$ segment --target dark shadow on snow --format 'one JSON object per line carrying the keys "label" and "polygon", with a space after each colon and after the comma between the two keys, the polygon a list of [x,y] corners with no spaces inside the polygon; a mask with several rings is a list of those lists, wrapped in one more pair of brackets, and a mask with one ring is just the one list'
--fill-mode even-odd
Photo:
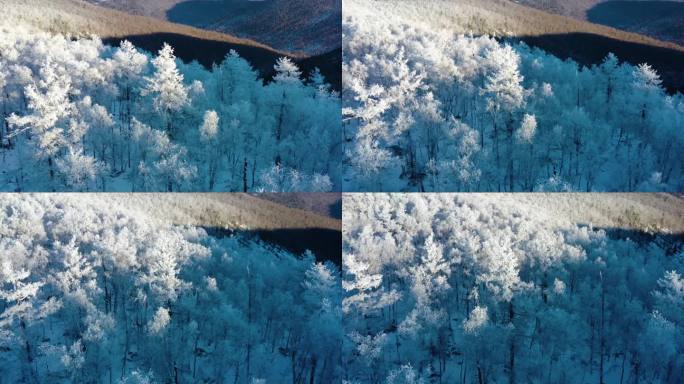
{"label": "dark shadow on snow", "polygon": [[342,235],[341,231],[323,228],[293,228],[269,230],[237,230],[215,227],[202,227],[209,235],[217,238],[233,236],[241,236],[247,241],[252,241],[259,240],[274,247],[274,253],[279,249],[287,251],[297,256],[301,256],[307,249],[314,253],[318,262],[324,262],[329,261],[341,268],[342,260]]}
{"label": "dark shadow on snow", "polygon": [[232,20],[247,17],[252,13],[262,11],[270,5],[268,1],[228,0],[189,0],[178,3],[166,12],[167,18],[173,22],[203,28],[230,15]]}
{"label": "dark shadow on snow", "polygon": [[630,1],[616,0],[599,3],[587,11],[586,15],[588,20],[594,23],[634,32],[648,34],[660,39],[684,43],[684,3],[675,1]]}
{"label": "dark shadow on snow", "polygon": [[339,199],[339,200],[329,205],[329,208],[330,216],[337,219],[342,219],[343,212],[343,208],[342,199]]}
{"label": "dark shadow on snow", "polygon": [[536,36],[519,36],[511,40],[520,40],[531,46],[540,48],[562,59],[571,59],[583,65],[588,66],[600,64],[609,53],[614,53],[621,61],[636,65],[643,63],[648,63],[657,70],[663,80],[663,84],[669,93],[676,91],[684,93],[684,51],[644,44],[629,42],[589,33],[569,33],[565,34],[551,34]]}
{"label": "dark shadow on snow", "polygon": [[335,91],[341,91],[342,84],[342,48],[340,47],[327,53],[296,60],[301,70],[306,74],[310,73],[314,68],[318,68],[324,76],[327,81]]}
{"label": "dark shadow on snow", "polygon": [[[174,48],[175,55],[186,63],[196,61],[209,69],[215,64],[220,64],[231,50],[235,50],[240,56],[248,61],[254,69],[258,71],[262,79],[270,81],[274,74],[273,66],[281,55],[276,52],[260,47],[201,38],[175,33],[154,33],[150,34],[104,38],[103,43],[117,47],[124,40],[128,40],[139,48],[156,54],[166,42]],[[303,58],[292,58],[298,65],[306,78],[315,67],[319,68],[321,72],[334,89],[341,90],[341,68],[342,52],[339,48],[324,54]]]}

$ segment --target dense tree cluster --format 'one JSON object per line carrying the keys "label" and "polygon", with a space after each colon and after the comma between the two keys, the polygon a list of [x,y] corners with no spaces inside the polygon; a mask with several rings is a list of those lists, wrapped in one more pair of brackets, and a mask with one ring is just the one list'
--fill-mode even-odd
{"label": "dense tree cluster", "polygon": [[563,383],[591,382],[602,383],[679,383],[684,377],[684,254],[681,241],[666,241],[661,237],[630,240],[639,237],[570,223],[547,211],[532,211],[503,196],[435,194],[345,195],[343,307],[346,331],[344,370],[350,383]]}
{"label": "dense tree cluster", "polygon": [[343,129],[345,140],[345,190],[392,191],[558,191],[644,191],[681,190],[684,186],[684,165],[678,155],[684,151],[684,96],[666,94],[658,74],[647,64],[632,66],[609,54],[600,65],[585,68],[570,60],[564,61],[522,43],[506,42],[487,36],[468,36],[402,21],[396,14],[389,23],[385,18],[358,17],[351,11],[344,20],[343,103]]}
{"label": "dense tree cluster", "polygon": [[0,33],[0,83],[2,123],[0,127],[0,190],[41,191],[257,191],[326,191],[340,189],[340,99],[317,70],[306,80],[295,64],[287,58],[281,58],[275,66],[275,78],[266,85],[254,69],[234,52],[229,53],[223,62],[207,70],[195,62],[184,64],[175,58],[172,47],[165,45],[155,57],[138,50],[125,40],[119,47],[107,47],[97,38],[70,39],[61,35],[17,31]]}
{"label": "dense tree cluster", "polygon": [[340,279],[337,265],[316,263],[310,252],[300,257],[242,235],[211,237],[201,228],[175,225],[106,202],[81,195],[1,195],[0,200],[0,376],[3,382],[24,383],[190,383],[330,383],[340,381],[339,363],[342,339]]}

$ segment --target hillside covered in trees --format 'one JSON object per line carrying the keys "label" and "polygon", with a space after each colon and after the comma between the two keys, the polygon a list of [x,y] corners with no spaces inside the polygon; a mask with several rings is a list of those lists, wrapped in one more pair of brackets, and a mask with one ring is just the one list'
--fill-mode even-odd
{"label": "hillside covered in trees", "polygon": [[241,0],[215,0],[211,1],[197,0],[84,0],[99,6],[117,9],[130,14],[147,16],[193,26],[200,28],[228,33],[232,35],[251,39],[283,51],[292,52],[302,52],[308,55],[325,53],[340,48],[340,34],[341,0],[265,0],[261,1]]}
{"label": "hillside covered in trees", "polygon": [[340,381],[339,362],[342,342],[340,269],[336,264],[317,262],[314,253],[295,254],[245,233],[186,224],[163,213],[172,199],[187,201],[187,206],[207,203],[204,197],[173,194],[161,202],[153,196],[121,194],[114,196],[98,194],[1,194],[0,199],[0,375],[2,382],[65,383],[269,383],[331,383]]}
{"label": "hillside covered in trees", "polygon": [[[657,71],[647,63],[631,65],[610,53],[597,65],[585,66],[571,60],[564,60],[515,40],[468,34],[468,30],[486,31],[489,21],[477,18],[488,13],[459,14],[458,9],[470,10],[467,2],[370,2],[351,0],[344,3],[343,35],[343,132],[345,140],[344,191],[556,191],[676,191],[684,189],[684,166],[677,154],[684,152],[684,98],[680,93],[668,94]],[[518,24],[506,24],[502,27],[519,31]],[[568,31],[567,38],[570,42],[574,35]]]}
{"label": "hillside covered in trees", "polygon": [[342,303],[345,328],[344,371],[349,383],[681,383],[684,375],[684,229],[681,217],[684,201],[681,197],[638,194],[349,194],[344,196],[343,286],[346,292]]}
{"label": "hillside covered in trees", "polygon": [[329,87],[320,72],[315,71],[305,79],[295,63],[284,57],[277,61],[273,80],[265,83],[251,66],[235,52],[229,53],[222,62],[207,70],[196,62],[186,64],[175,58],[173,48],[167,44],[156,54],[145,53],[124,40],[117,48],[104,45],[97,37],[73,39],[59,34],[50,34],[19,27],[0,32],[0,85],[3,123],[0,127],[0,191],[327,191],[340,189],[339,115],[340,99]]}
{"label": "hillside covered in trees", "polygon": [[549,0],[517,0],[516,2],[550,12],[573,17],[582,20],[588,20],[592,22],[642,34],[662,40],[671,41],[680,45],[684,45],[684,34],[682,30],[684,23],[684,2],[680,0]]}

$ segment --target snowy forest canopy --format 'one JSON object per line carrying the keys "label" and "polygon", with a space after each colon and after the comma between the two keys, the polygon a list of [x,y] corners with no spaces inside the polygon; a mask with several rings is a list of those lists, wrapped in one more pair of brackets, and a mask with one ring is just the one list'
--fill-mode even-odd
{"label": "snowy forest canopy", "polygon": [[0,199],[0,381],[15,383],[248,383],[332,383],[341,381],[340,360],[342,338],[340,270],[335,264],[316,262],[313,254],[296,255],[245,235],[209,236],[204,228],[178,225],[108,202],[106,198],[83,195],[33,195],[1,194]]}
{"label": "snowy forest canopy", "polygon": [[[684,248],[681,237],[665,236],[667,228],[653,228],[652,233],[579,225],[551,210],[521,204],[514,195],[442,194],[349,194],[344,197],[343,287],[347,291],[342,303],[345,328],[344,370],[350,383],[679,383],[684,377]],[[557,195],[559,204],[572,204],[573,195]],[[640,213],[634,210],[631,220],[638,223]]]}
{"label": "snowy forest canopy", "polygon": [[[366,10],[363,1],[352,0],[345,3],[343,24],[343,130],[345,139],[344,160],[344,191],[678,191],[684,189],[684,99],[681,94],[667,95],[658,74],[647,63],[635,66],[621,62],[615,55],[608,55],[600,65],[584,67],[571,60],[564,61],[522,43],[500,41],[490,36],[465,36],[404,21],[396,13],[389,17],[375,17],[376,9]],[[401,2],[388,2],[385,7],[401,7]],[[434,2],[435,12],[440,3]]]}
{"label": "snowy forest canopy", "polygon": [[265,85],[254,69],[234,51],[228,54],[223,62],[208,70],[194,62],[186,64],[175,58],[172,47],[165,45],[156,56],[140,51],[124,40],[119,47],[107,47],[96,37],[75,39],[17,28],[0,32],[0,81],[2,121],[0,128],[0,190],[11,191],[319,191],[340,190],[340,99],[317,70],[306,79],[291,60],[283,57],[276,63],[274,80]]}
{"label": "snowy forest canopy", "polygon": [[[112,199],[94,194],[43,195],[0,194],[0,377],[10,382],[58,382],[169,383],[177,382],[402,384],[457,383],[539,383],[616,382],[679,383],[684,376],[684,246],[681,235],[668,235],[673,218],[641,209],[652,201],[617,217],[618,223],[601,227],[581,224],[564,210],[587,208],[578,195],[528,195],[526,203],[516,195],[440,194],[354,194],[344,195],[343,264],[319,263],[311,252],[298,256],[251,236],[177,223],[156,206],[140,210],[138,197]],[[618,202],[606,197],[595,210],[614,210]]]}

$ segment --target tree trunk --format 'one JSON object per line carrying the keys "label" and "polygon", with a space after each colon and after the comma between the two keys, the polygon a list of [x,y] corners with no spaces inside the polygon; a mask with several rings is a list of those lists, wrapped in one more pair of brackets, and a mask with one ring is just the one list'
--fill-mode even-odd
{"label": "tree trunk", "polygon": [[246,157],[244,157],[243,164],[243,192],[247,192],[248,188],[247,181],[247,173],[248,165]]}
{"label": "tree trunk", "polygon": [[599,384],[605,384],[604,377],[604,366],[605,344],[605,336],[604,332],[605,320],[605,289],[602,272],[600,272],[601,288],[601,309],[600,332],[600,367]]}
{"label": "tree trunk", "polygon": [[480,365],[478,361],[477,365],[478,383],[479,384],[485,384],[484,377],[481,366]]}
{"label": "tree trunk", "polygon": [[193,378],[197,377],[196,376],[196,373],[198,345],[199,335],[199,330],[197,334],[195,337],[194,347],[193,356]]}
{"label": "tree trunk", "polygon": [[[513,328],[513,333],[511,336],[509,356],[509,384],[515,384],[515,352],[516,354],[515,345],[515,328]],[[509,304],[509,323],[513,326],[514,314],[515,316],[514,310],[514,306],[512,298]]]}
{"label": "tree trunk", "polygon": [[50,181],[53,181],[54,175],[53,164],[53,160],[51,155],[49,158],[48,156],[48,161],[49,171]]}
{"label": "tree trunk", "polygon": [[275,165],[279,166],[281,163],[280,145],[282,134],[282,128],[284,117],[285,98],[286,96],[285,92],[283,91],[282,101],[280,105],[280,109],[278,117],[278,121],[275,134],[276,138],[277,154],[275,160]]}
{"label": "tree trunk", "polygon": [[[498,128],[496,123],[496,119],[497,118],[493,117],[493,125],[494,145],[495,149],[496,169],[497,171],[501,169],[500,162],[499,140],[498,135]],[[501,193],[501,182],[497,173],[497,191]]]}
{"label": "tree trunk", "polygon": [[316,356],[314,354],[311,359],[311,364],[310,373],[309,384],[315,384],[315,374],[317,362]]}
{"label": "tree trunk", "polygon": [[507,166],[508,180],[508,191],[513,193],[514,183],[513,163],[514,159],[513,130],[513,121],[512,116],[509,116],[508,123],[506,129],[509,149],[508,152],[508,162]]}
{"label": "tree trunk", "polygon": [[[253,289],[251,276],[249,266],[247,270],[248,278],[248,306],[247,311],[248,323],[251,328],[252,322],[252,301]],[[251,340],[251,332],[248,331],[247,339],[246,368],[246,378],[249,379],[251,374],[250,372],[251,366],[251,351],[252,347]]]}

